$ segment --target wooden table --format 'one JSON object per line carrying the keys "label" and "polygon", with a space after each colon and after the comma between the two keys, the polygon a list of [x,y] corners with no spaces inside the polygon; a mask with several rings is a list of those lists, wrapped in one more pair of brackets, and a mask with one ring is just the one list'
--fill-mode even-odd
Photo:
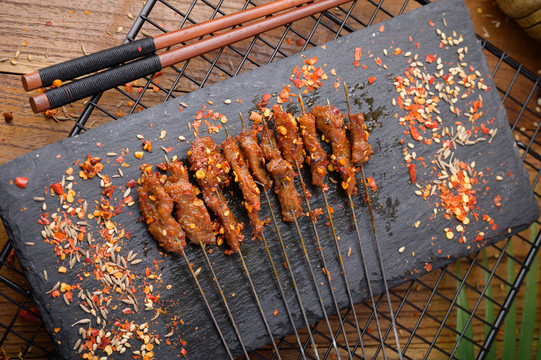
{"label": "wooden table", "polygon": [[[13,120],[7,123],[0,117],[0,165],[30,151],[60,140],[67,136],[84,105],[82,100],[66,107],[67,116],[60,111],[56,114],[65,121],[56,121],[41,114],[33,114],[28,104],[28,94],[24,92],[20,82],[20,75],[47,66],[121,43],[133,21],[143,5],[143,1],[80,0],[75,2],[66,0],[47,1],[43,0],[13,0],[3,2],[0,17],[0,87],[0,112],[12,112]],[[508,19],[490,0],[467,1],[477,32],[538,75],[541,68],[541,46],[529,38],[513,21]],[[129,106],[119,94],[113,91],[103,96],[102,103],[115,105],[117,117],[129,111]],[[180,18],[163,7],[157,7],[153,14],[170,30],[175,28]],[[8,325],[17,309],[15,304],[0,295],[0,322]],[[2,348],[10,357],[15,357],[26,343],[10,333]],[[13,329],[30,338],[35,328],[35,323],[18,318]],[[3,265],[0,273],[18,284],[26,286],[24,278]],[[36,334],[36,343],[48,349],[52,348],[47,333],[42,329]],[[94,127],[110,121],[108,117],[96,111],[90,119],[89,126]],[[240,9],[243,0],[226,1],[222,8],[227,13]],[[4,284],[0,283],[0,292],[20,301],[21,296]],[[413,302],[417,297],[422,307],[427,291],[418,287],[410,298]],[[196,6],[192,14],[193,20],[204,21],[209,14]],[[414,338],[410,352],[419,349],[418,356],[422,355],[425,347],[420,340]],[[455,282],[449,282],[441,286],[442,291],[448,291],[451,296],[455,293]],[[403,2],[396,1],[384,5],[396,14]],[[9,240],[0,222],[0,249]],[[417,332],[427,335],[434,331],[435,326],[426,325]],[[195,87],[188,85],[182,85],[175,89],[176,93],[191,91]],[[455,340],[453,336],[443,340],[441,346],[453,347]],[[529,131],[535,129],[536,124],[527,122],[519,124]],[[503,76],[511,79],[514,73],[511,69],[502,69]],[[41,352],[34,349],[26,357],[40,357]],[[268,52],[268,48],[255,49],[255,56]],[[407,10],[419,7],[415,2],[409,2]],[[210,81],[218,81],[222,75],[214,73]],[[433,311],[443,315],[446,305],[442,304],[441,308]],[[518,257],[523,258],[525,254],[521,249],[515,249]],[[519,95],[528,90],[517,88],[512,91]],[[157,97],[149,103],[158,103],[164,99]],[[496,297],[501,300],[505,296],[503,291]],[[476,275],[482,283],[482,273]],[[180,5],[187,2],[171,1]],[[533,101],[541,95],[535,93]],[[386,17],[376,17],[376,22]],[[431,282],[429,274],[426,281]]]}

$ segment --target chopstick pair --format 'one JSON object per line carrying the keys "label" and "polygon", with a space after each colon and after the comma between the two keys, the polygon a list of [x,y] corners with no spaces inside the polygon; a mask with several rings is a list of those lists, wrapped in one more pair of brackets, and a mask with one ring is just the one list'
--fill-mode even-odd
{"label": "chopstick pair", "polygon": [[308,0],[279,0],[182,29],[152,37],[139,40],[42,69],[22,77],[23,88],[28,91],[39,87],[51,85],[55,79],[67,80],[131,60],[130,62],[46,91],[46,92],[29,98],[32,110],[36,113],[68,104],[75,101],[149,75],[180,62],[278,27],[343,4],[352,0],[320,0],[255,22],[158,55],[153,53],[158,50],[172,45],[248,21],[306,3]]}

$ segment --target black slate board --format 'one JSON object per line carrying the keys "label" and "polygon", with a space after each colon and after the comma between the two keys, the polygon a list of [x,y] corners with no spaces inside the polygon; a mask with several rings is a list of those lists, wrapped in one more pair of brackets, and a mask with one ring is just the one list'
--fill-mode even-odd
{"label": "black slate board", "polygon": [[[482,179],[491,190],[478,193],[477,206],[498,224],[497,231],[487,230],[484,221],[474,222],[468,226],[465,234],[469,240],[465,243],[446,239],[443,229],[456,226],[459,222],[442,218],[430,219],[433,207],[416,195],[403,160],[404,127],[398,125],[391,99],[397,96],[393,84],[394,76],[403,74],[408,58],[401,56],[383,57],[382,50],[397,47],[415,54],[437,53],[446,62],[457,62],[456,46],[448,50],[440,48],[436,27],[465,37],[461,47],[468,46],[467,61],[483,74],[486,84],[495,89],[466,8],[460,0],[448,0],[435,3],[305,52],[306,57],[317,56],[329,78],[321,88],[304,96],[309,106],[326,103],[326,99],[345,112],[346,107],[342,89],[334,90],[331,68],[350,86],[355,111],[365,111],[371,131],[370,141],[376,152],[365,169],[367,176],[373,176],[378,186],[372,198],[387,279],[394,286],[425,273],[425,263],[437,268],[524,229],[538,217],[538,208],[507,122],[505,111],[495,90],[482,93],[484,114],[477,124],[495,119],[490,127],[500,129],[490,145],[486,142],[470,147],[458,147],[455,155],[467,163],[476,162],[476,169],[490,168]],[[179,113],[179,98],[25,155],[0,167],[0,215],[29,281],[35,299],[62,358],[79,358],[72,349],[79,337],[73,323],[88,316],[79,309],[75,290],[73,303],[67,308],[61,297],[54,299],[46,293],[59,281],[95,290],[101,288],[93,276],[79,277],[89,267],[83,261],[63,275],[55,270],[68,262],[58,260],[51,245],[43,241],[37,221],[42,213],[40,204],[31,199],[42,195],[49,185],[58,182],[68,167],[75,168],[77,197],[88,199],[92,208],[101,195],[98,177],[84,182],[77,177],[78,167],[72,165],[78,160],[83,161],[88,153],[105,158],[107,152],[119,152],[126,147],[132,151],[124,159],[132,166],[123,168],[124,178],[112,178],[113,185],[124,186],[127,180],[139,176],[138,166],[144,162],[154,164],[164,160],[159,145],[174,147],[173,153],[184,159],[189,143],[176,140],[181,133],[189,140],[194,139],[186,126],[204,105],[227,116],[229,131],[234,134],[241,130],[237,113],[249,114],[264,93],[278,93],[289,80],[293,67],[303,65],[300,54],[183,96],[180,100],[189,106]],[[165,313],[149,324],[150,333],[159,334],[162,344],[153,350],[157,358],[178,357],[181,346],[187,350],[187,356],[194,359],[223,358],[225,352],[184,261],[177,255],[163,256],[139,219],[136,205],[113,217],[115,222],[133,234],[130,240],[121,239],[123,257],[132,249],[143,262],[129,267],[140,278],[147,268],[155,266],[162,281],[151,280]],[[251,350],[269,342],[237,255],[226,256],[220,251],[213,251],[210,256],[245,343]],[[246,240],[243,252],[274,336],[281,337],[292,331],[261,241]],[[341,191],[331,186],[328,199],[335,210],[335,221],[355,302],[367,299],[366,285],[360,261],[359,250],[346,199]],[[322,314],[301,252],[295,226],[279,222],[310,323],[321,318]],[[198,277],[217,316],[218,321],[235,355],[240,355],[240,349],[199,249],[189,246],[186,252],[195,269],[202,267]],[[360,195],[354,201],[375,295],[383,291],[367,208]],[[340,307],[348,304],[329,228],[320,219],[318,227],[327,261]],[[314,244],[310,221],[306,217],[300,223],[316,275],[328,312],[334,313],[328,288]],[[298,328],[304,326],[286,269],[279,265],[279,274]],[[140,324],[151,319],[155,311],[124,315],[119,312],[125,305],[114,299],[119,308],[109,314],[109,319],[125,319]],[[277,265],[284,262],[275,233],[271,225],[265,232]],[[154,150],[138,161],[132,154],[141,148],[136,134],[142,134],[153,142]],[[235,193],[227,197],[239,218],[246,221]],[[109,157],[102,173],[111,176],[121,167]],[[354,49],[363,46],[361,62],[367,69],[352,66]],[[28,187],[22,190],[10,183],[17,176],[29,177]],[[317,189],[312,189],[312,208],[323,207],[323,200]],[[417,155],[430,159],[435,148],[416,146]],[[48,213],[58,208],[58,198],[47,195]],[[441,106],[443,120],[455,122],[455,116]],[[474,244],[473,239],[479,231],[485,231],[485,242]],[[375,56],[381,56],[388,70],[375,65]],[[162,336],[174,330],[170,345],[166,345]],[[494,206],[494,196],[502,194],[502,207]],[[298,105],[293,101],[286,109],[298,114]],[[217,143],[225,139],[222,131],[212,136]],[[262,217],[269,216],[268,206],[262,204]],[[138,349],[142,342],[132,339],[132,349]],[[144,283],[138,277],[134,282],[139,290]],[[162,130],[167,130],[165,141],[158,139]],[[369,75],[377,77],[373,84],[368,84]],[[43,269],[48,271],[49,281],[44,280]],[[233,99],[232,104],[224,105],[224,99]],[[497,175],[503,175],[503,181],[494,180]],[[272,194],[273,207],[279,206]],[[138,289],[141,309],[143,297]],[[346,254],[350,247],[353,251],[349,258]],[[128,350],[123,358],[132,358]],[[179,343],[179,338],[187,342],[184,346]],[[113,197],[121,198],[120,190]]]}

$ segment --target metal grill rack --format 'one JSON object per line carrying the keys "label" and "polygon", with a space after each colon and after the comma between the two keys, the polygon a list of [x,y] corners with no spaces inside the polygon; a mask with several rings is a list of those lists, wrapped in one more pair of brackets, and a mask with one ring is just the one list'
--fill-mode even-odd
{"label": "metal grill rack", "polygon": [[[477,253],[460,261],[462,278],[454,266],[447,266],[390,291],[396,325],[400,338],[402,357],[409,358],[453,358],[460,342],[472,342],[478,357],[483,358],[496,338],[511,305],[516,297],[541,243],[541,233],[532,238],[525,232],[487,248],[485,253]],[[426,4],[427,0],[385,2],[368,1],[354,2],[228,47],[223,51],[212,52],[164,71],[170,79],[167,85],[150,78],[146,78],[140,93],[129,93],[120,88],[115,89],[133,103],[130,113],[180,95],[178,87],[197,89],[214,82],[325,42]],[[535,189],[541,175],[540,116],[535,110],[537,94],[541,91],[541,79],[489,42],[479,36],[495,82],[507,110],[510,123],[525,166],[531,175],[531,182]],[[33,341],[43,326],[41,321],[22,326],[18,320],[22,311],[31,313],[32,299],[23,273],[12,264],[12,249],[9,243],[0,251],[0,295],[15,305],[17,309],[10,323],[1,323],[0,347],[11,339],[24,343],[20,353],[24,357],[55,358],[53,348]],[[178,28],[197,23],[192,14],[194,7],[205,8],[209,16],[205,20],[228,13],[223,0],[194,0],[190,3],[160,0],[147,0],[125,40],[132,41],[143,31],[158,33],[165,30],[153,16],[157,7],[166,7],[178,14]],[[357,306],[357,315],[367,357],[381,357],[381,343],[391,358],[397,357],[387,300],[384,295],[375,298],[377,313],[373,312],[369,301]],[[99,94],[89,100],[70,135],[75,135],[90,128],[89,121],[97,111],[113,119],[117,119],[115,106],[101,104]],[[342,350],[346,346],[340,342],[340,331],[330,335],[324,321],[310,325],[310,334],[326,343],[325,358],[331,358],[333,339]],[[299,341],[292,335],[275,343],[283,358],[300,358]],[[454,324],[457,308],[468,313],[476,335],[472,338],[457,330]],[[356,332],[357,328],[350,310],[344,310],[340,315],[346,331]],[[273,348],[269,346],[248,354],[253,358],[273,358]],[[467,291],[470,299],[470,310],[460,307],[457,300],[461,291]],[[376,315],[382,324],[383,342],[369,326]],[[493,305],[496,316],[492,325],[485,321],[484,310],[488,303]],[[505,265],[511,261],[516,272],[515,280],[511,283],[506,280]],[[310,348],[308,329],[298,333],[304,348]],[[472,280],[475,274],[483,274],[486,281],[481,284]],[[292,47],[287,40],[288,36],[298,40]],[[254,2],[247,0],[243,8],[255,6]],[[496,289],[490,297],[489,287]],[[536,197],[541,197],[541,192],[535,191]],[[361,358],[358,351],[353,357]]]}

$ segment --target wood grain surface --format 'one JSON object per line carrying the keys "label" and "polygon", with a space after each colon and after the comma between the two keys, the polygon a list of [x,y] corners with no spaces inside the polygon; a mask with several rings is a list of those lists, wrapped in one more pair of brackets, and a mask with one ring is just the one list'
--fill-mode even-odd
{"label": "wood grain surface", "polygon": [[[0,17],[0,72],[0,112],[13,112],[13,120],[9,123],[0,120],[0,163],[4,163],[30,151],[65,138],[83,107],[82,100],[65,108],[74,118],[58,122],[41,114],[33,114],[28,104],[27,96],[20,83],[20,75],[42,67],[83,55],[83,51],[94,52],[121,43],[133,21],[130,17],[136,16],[143,5],[142,1],[123,1],[86,0],[75,2],[65,0],[47,1],[9,0],[3,2]],[[490,0],[466,1],[477,32],[536,74],[541,69],[541,47],[527,36],[512,20],[507,18]],[[532,91],[531,82],[519,75],[504,103],[512,122],[521,112],[521,107],[511,99],[531,99],[527,107],[534,112],[539,94],[537,88]],[[437,296],[430,304],[430,313],[439,319],[443,318],[456,291],[456,282],[451,276],[445,276],[437,289],[448,298]],[[439,324],[428,318],[421,323],[407,353],[414,358],[422,357],[428,346],[420,338],[432,339]],[[22,296],[2,282],[0,290],[1,323],[10,325],[18,307],[12,300],[20,301]],[[419,308],[405,307],[402,311],[411,313],[411,323],[403,321],[411,330],[431,293],[420,283],[413,285],[407,299]],[[34,334],[37,324],[19,317],[12,325],[14,330],[28,338],[36,335],[36,343],[51,350],[49,337],[43,329]],[[114,91],[105,93],[100,103],[104,108],[113,109],[115,115],[126,114],[131,110],[126,98]],[[181,18],[163,5],[153,10],[153,20],[168,29],[175,29]],[[15,357],[27,343],[10,332],[2,347],[10,357]],[[496,74],[495,81],[502,89],[506,89],[515,76],[515,70],[503,63]],[[517,126],[531,137],[539,120],[526,110]],[[252,57],[254,62],[263,63],[268,60],[271,49],[262,43],[256,43]],[[448,350],[454,346],[455,339],[450,330],[444,330],[436,344]],[[25,279],[9,267],[1,266],[0,273],[16,283],[25,286]],[[208,6],[202,5],[193,9],[189,18],[200,22],[209,18]],[[110,117],[96,110],[88,123],[89,127],[95,127],[110,121]],[[144,102],[150,106],[164,100],[164,93],[148,91]],[[225,71],[236,72],[236,67],[226,65],[239,62],[239,56],[229,52],[223,60]],[[482,288],[484,271],[478,268],[472,272],[470,283]],[[226,1],[221,9],[227,13],[240,9],[243,1]],[[177,85],[174,92],[181,93],[192,90],[197,86],[185,80]],[[368,10],[359,16],[367,22],[373,11],[371,4],[358,4],[359,11]],[[204,74],[204,61],[190,62],[189,69],[199,75]],[[383,6],[396,16],[402,5],[402,1],[393,1]],[[432,273],[421,278],[423,283],[433,286],[439,273]],[[517,259],[523,260],[529,248],[514,246]],[[295,34],[290,34],[293,43],[289,45],[289,53],[300,51]],[[358,306],[358,313],[363,323],[369,313],[365,306]],[[41,358],[44,354],[34,346],[27,358]],[[209,81],[218,81],[226,75],[218,71],[209,75]],[[0,223],[0,248],[7,242],[7,236]],[[482,339],[483,327],[479,321],[475,325],[478,342]],[[276,43],[282,30],[268,35],[268,41]],[[310,29],[312,24],[308,21],[298,24],[298,31]],[[326,33],[315,33],[319,43],[329,40]],[[499,252],[491,248],[489,258],[492,265]],[[505,291],[495,291],[495,298],[501,302],[505,295]],[[488,57],[490,69],[498,65],[497,58]],[[407,292],[409,288],[405,285],[394,291],[399,295]],[[173,83],[164,76],[161,86],[170,87]],[[415,2],[409,1],[406,11],[418,7]],[[477,300],[478,295],[470,291],[470,304]],[[145,33],[157,33],[149,25],[144,26]],[[499,266],[498,274],[505,278],[505,266]],[[187,2],[178,2],[181,10],[186,11]],[[374,21],[389,18],[380,12]],[[378,345],[374,342],[369,345],[371,354]],[[399,298],[393,297],[394,309],[399,305]],[[400,334],[407,340],[409,333],[403,329]],[[251,43],[247,41],[238,46],[246,48]],[[519,292],[519,314],[523,293]],[[248,63],[240,72],[255,66]],[[530,141],[526,136],[517,140]],[[31,309],[30,302],[24,305]],[[497,347],[502,348],[499,340]],[[532,173],[532,179],[538,174]]]}

